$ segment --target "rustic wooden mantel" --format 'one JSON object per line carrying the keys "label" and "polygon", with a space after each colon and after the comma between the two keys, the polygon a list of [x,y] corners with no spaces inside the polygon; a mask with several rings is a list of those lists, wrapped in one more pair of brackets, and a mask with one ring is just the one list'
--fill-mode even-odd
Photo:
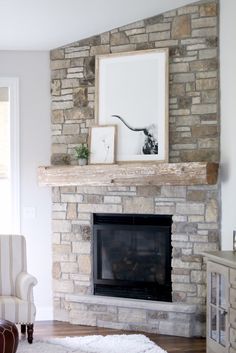
{"label": "rustic wooden mantel", "polygon": [[216,184],[218,175],[218,163],[202,162],[192,162],[190,163],[156,163],[123,164],[101,165],[75,166],[42,166],[38,167],[38,177],[39,185],[44,186],[109,186],[113,185],[122,186],[160,185],[211,185]]}

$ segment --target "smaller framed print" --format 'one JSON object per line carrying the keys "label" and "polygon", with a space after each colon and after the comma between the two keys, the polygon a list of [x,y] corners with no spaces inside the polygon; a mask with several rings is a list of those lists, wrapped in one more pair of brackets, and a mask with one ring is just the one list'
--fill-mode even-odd
{"label": "smaller framed print", "polygon": [[91,128],[90,133],[90,161],[89,159],[90,164],[113,164],[115,161],[115,145],[116,125],[109,125],[107,126],[96,126]]}

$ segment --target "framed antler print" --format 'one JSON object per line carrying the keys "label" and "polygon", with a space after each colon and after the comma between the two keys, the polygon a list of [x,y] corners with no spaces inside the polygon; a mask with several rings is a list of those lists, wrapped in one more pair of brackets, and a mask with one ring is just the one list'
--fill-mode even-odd
{"label": "framed antler print", "polygon": [[98,125],[117,125],[117,153],[116,158],[117,162],[140,161],[168,162],[168,147],[169,143],[168,138],[168,49],[158,49],[156,50],[148,50],[106,55],[100,55],[96,57],[96,119]]}

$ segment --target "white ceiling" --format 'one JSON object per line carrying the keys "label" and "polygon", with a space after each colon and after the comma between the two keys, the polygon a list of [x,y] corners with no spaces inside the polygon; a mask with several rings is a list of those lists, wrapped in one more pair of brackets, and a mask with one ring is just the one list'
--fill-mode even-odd
{"label": "white ceiling", "polygon": [[189,3],[193,3],[196,0],[0,0],[0,50],[48,50],[115,28],[141,19],[159,14],[163,12]]}

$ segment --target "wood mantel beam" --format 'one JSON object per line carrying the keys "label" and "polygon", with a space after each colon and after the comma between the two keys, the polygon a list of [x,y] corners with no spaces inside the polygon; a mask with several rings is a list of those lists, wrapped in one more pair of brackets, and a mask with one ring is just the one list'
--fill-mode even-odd
{"label": "wood mantel beam", "polygon": [[185,186],[192,185],[212,185],[216,184],[218,175],[218,163],[204,162],[192,162],[188,163],[147,163],[100,165],[76,166],[42,166],[38,167],[38,181],[40,186],[109,186],[113,185],[122,186],[167,185],[181,185]]}

